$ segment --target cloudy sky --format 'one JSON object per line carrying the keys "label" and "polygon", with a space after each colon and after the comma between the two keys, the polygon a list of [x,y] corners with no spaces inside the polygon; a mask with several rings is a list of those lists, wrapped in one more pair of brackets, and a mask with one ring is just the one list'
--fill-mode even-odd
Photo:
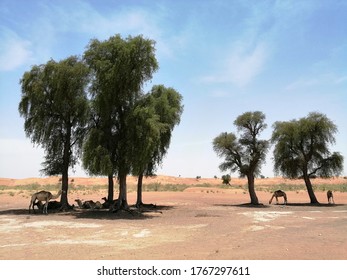
{"label": "cloudy sky", "polygon": [[[89,41],[94,38],[104,40],[115,34],[120,34],[124,37],[141,34],[156,41],[156,54],[160,67],[145,90],[158,83],[174,88],[183,95],[184,110],[180,125],[175,128],[169,152],[157,173],[175,176],[206,177],[221,176],[218,167],[222,160],[217,157],[212,148],[212,140],[222,132],[237,132],[233,124],[236,117],[247,111],[261,110],[265,115],[268,127],[260,137],[267,139],[271,136],[273,122],[301,118],[313,111],[324,113],[337,125],[339,131],[332,150],[341,152],[347,161],[347,1],[311,0],[295,1],[277,0],[261,1],[225,0],[171,1],[91,0],[87,1],[69,0],[50,1],[0,0],[0,177],[21,178],[39,176],[44,153],[39,147],[34,147],[23,131],[24,120],[19,116],[18,109],[21,93],[19,81],[25,71],[30,70],[31,66],[46,63],[49,59],[60,60],[72,55],[82,55]],[[261,172],[266,176],[273,176],[272,149]],[[85,176],[83,170],[77,166],[74,176]],[[347,175],[346,166],[342,175]]]}

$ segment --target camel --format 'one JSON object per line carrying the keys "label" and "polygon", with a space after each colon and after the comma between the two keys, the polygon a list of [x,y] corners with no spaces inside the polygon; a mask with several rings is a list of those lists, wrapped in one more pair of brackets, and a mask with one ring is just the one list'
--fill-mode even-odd
{"label": "camel", "polygon": [[59,192],[55,195],[54,195],[50,192],[42,190],[32,195],[31,200],[29,207],[29,215],[31,212],[31,206],[35,214],[35,212],[34,205],[36,201],[41,201],[41,202],[45,201],[45,204],[43,208],[43,213],[48,214],[47,209],[49,200],[58,198],[61,194],[62,192],[60,189]]}
{"label": "camel", "polygon": [[80,199],[77,199],[75,200],[80,208],[85,209],[100,209],[102,208],[102,204],[98,201],[94,202],[93,200],[90,200],[82,202]]}
{"label": "camel", "polygon": [[109,209],[110,209],[110,207],[114,208],[112,207],[117,203],[118,199],[117,199],[110,201],[105,197],[103,197],[102,200],[104,200],[104,203],[102,203],[102,208]]}
{"label": "camel", "polygon": [[335,204],[333,196],[333,193],[330,189],[329,191],[328,189],[327,194],[328,203],[331,204],[331,203]]}
{"label": "camel", "polygon": [[[59,202],[55,200],[51,201],[49,201],[48,204],[47,211],[49,207],[49,209],[55,209],[53,210],[60,209],[61,209],[62,205],[61,202]],[[36,201],[34,204],[34,206],[38,206],[37,207],[41,212],[43,209],[44,206],[45,208],[45,204],[44,204],[40,201]]]}
{"label": "camel", "polygon": [[284,204],[287,204],[287,196],[285,192],[281,190],[278,190],[274,192],[269,202],[269,204],[271,204],[274,197],[275,199],[276,197],[276,204],[278,204],[278,197],[283,197],[284,199]]}

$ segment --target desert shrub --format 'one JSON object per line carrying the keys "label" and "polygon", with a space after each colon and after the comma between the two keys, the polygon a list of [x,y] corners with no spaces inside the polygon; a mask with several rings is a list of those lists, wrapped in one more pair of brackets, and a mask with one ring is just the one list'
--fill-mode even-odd
{"label": "desert shrub", "polygon": [[225,174],[227,175],[223,175],[222,178],[222,184],[229,185],[230,185],[231,177],[229,174]]}

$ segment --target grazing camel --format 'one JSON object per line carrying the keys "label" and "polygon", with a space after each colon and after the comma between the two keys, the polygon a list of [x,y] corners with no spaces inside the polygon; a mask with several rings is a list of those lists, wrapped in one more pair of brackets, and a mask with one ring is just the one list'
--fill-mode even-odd
{"label": "grazing camel", "polygon": [[284,199],[284,204],[287,204],[287,196],[285,192],[281,190],[278,190],[274,192],[269,202],[269,204],[271,204],[274,197],[275,199],[276,197],[276,204],[278,204],[278,197],[283,197]]}
{"label": "grazing camel", "polygon": [[37,202],[35,201],[41,201],[41,202],[45,201],[45,204],[43,208],[43,213],[48,214],[47,209],[49,200],[58,198],[61,194],[62,191],[60,189],[59,191],[56,195],[52,195],[52,193],[47,191],[42,190],[42,191],[35,193],[32,195],[31,200],[29,207],[29,215],[31,212],[31,206],[35,214],[34,204]]}
{"label": "grazing camel", "polygon": [[328,203],[331,204],[331,203],[335,204],[333,196],[333,193],[330,189],[329,191],[328,189],[327,194]]}

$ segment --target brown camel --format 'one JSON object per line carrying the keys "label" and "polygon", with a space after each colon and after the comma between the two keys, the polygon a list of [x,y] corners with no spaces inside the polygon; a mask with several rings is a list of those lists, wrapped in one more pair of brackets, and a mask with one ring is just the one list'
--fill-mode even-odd
{"label": "brown camel", "polygon": [[45,201],[45,204],[43,208],[43,213],[48,214],[47,209],[49,200],[58,198],[61,194],[62,191],[60,189],[59,191],[56,195],[52,195],[52,193],[47,191],[41,190],[43,191],[38,192],[33,194],[31,200],[29,207],[29,215],[31,212],[31,206],[35,214],[35,212],[34,205],[36,201]]}
{"label": "brown camel", "polygon": [[103,197],[102,200],[104,200],[104,203],[102,203],[102,208],[109,209],[111,208],[112,210],[114,206],[117,202],[119,200],[117,199],[110,201],[105,197]]}
{"label": "brown camel", "polygon": [[[55,200],[51,201],[49,201],[48,204],[47,211],[49,207],[49,209],[52,209],[54,210],[61,209],[62,205],[62,203]],[[42,211],[44,206],[46,205],[44,204],[40,201],[36,201],[34,204],[34,206],[38,206],[36,207],[41,211]]]}
{"label": "brown camel", "polygon": [[333,196],[333,192],[330,190],[327,191],[327,197],[329,205],[331,203],[335,204]]}
{"label": "brown camel", "polygon": [[284,199],[284,204],[287,204],[287,196],[285,192],[281,190],[278,190],[274,192],[269,202],[270,205],[274,197],[275,199],[276,197],[276,204],[278,204],[278,197],[283,197]]}

